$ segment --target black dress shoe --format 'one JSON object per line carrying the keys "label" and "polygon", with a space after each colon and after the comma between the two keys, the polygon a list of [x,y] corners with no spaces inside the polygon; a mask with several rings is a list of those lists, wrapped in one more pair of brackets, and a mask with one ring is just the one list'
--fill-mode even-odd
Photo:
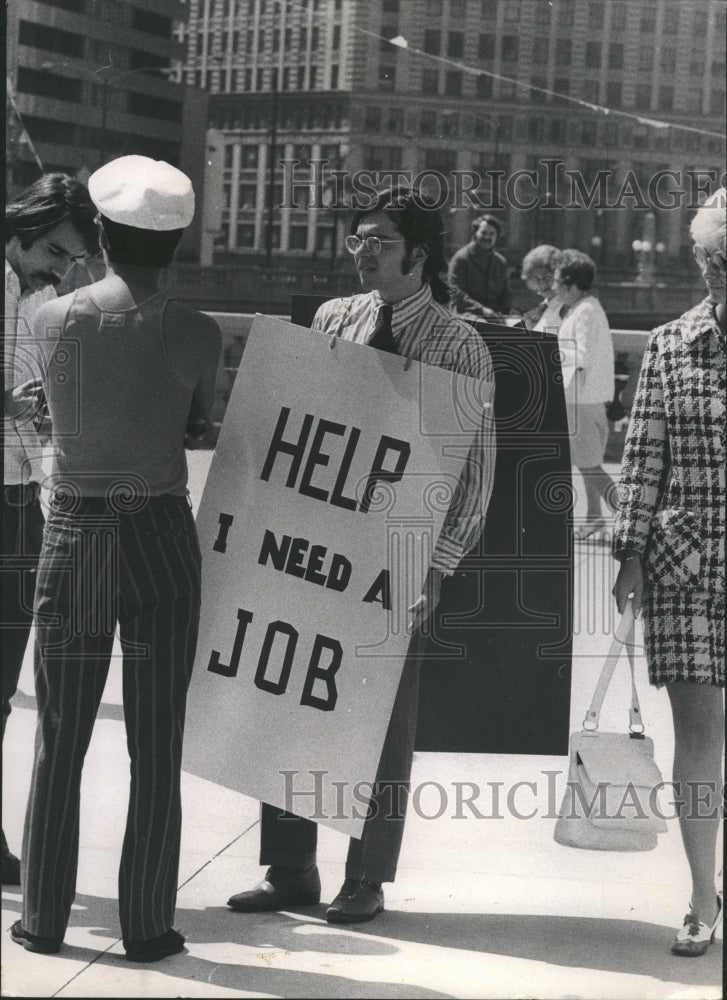
{"label": "black dress shoe", "polygon": [[63,937],[44,937],[31,934],[23,929],[21,922],[22,921],[18,920],[10,926],[10,932],[12,940],[19,944],[27,950],[33,952],[45,954],[53,954],[59,952],[63,942]]}
{"label": "black dress shoe", "polygon": [[2,867],[1,872],[3,885],[20,885],[20,860],[9,851],[3,851],[2,856]]}
{"label": "black dress shoe", "polygon": [[125,940],[123,942],[127,959],[134,962],[145,963],[155,962],[172,955],[180,953],[184,949],[185,939],[180,933],[170,928],[167,932],[155,938],[136,942]]}
{"label": "black dress shoe", "polygon": [[273,911],[290,906],[316,905],[320,900],[321,885],[318,867],[314,864],[306,868],[300,868],[273,866],[269,868],[264,879],[254,889],[231,896],[227,905],[237,912],[258,912]]}
{"label": "black dress shoe", "polygon": [[381,884],[366,879],[358,880],[347,877],[339,893],[326,911],[326,920],[330,923],[342,923],[346,924],[369,921],[373,919],[384,910],[384,896]]}

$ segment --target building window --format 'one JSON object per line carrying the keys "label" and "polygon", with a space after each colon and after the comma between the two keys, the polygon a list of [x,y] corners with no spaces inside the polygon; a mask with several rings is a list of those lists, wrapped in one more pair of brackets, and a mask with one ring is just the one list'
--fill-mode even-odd
{"label": "building window", "polygon": [[643,33],[654,33],[656,26],[656,6],[651,4],[647,4],[641,9],[640,24],[640,31]]}
{"label": "building window", "polygon": [[166,121],[181,122],[182,118],[182,106],[181,102],[143,93],[133,92],[128,94],[127,101],[127,109],[129,113],[144,117],[153,118]]}
{"label": "building window", "polygon": [[533,89],[530,90],[530,99],[532,103],[545,103],[545,94],[542,92],[546,89],[547,82],[546,77],[539,75],[533,75],[530,82]]}
{"label": "building window", "polygon": [[463,74],[459,71],[447,71],[446,75],[445,90],[445,94],[448,96],[461,96],[462,90],[462,84]]}
{"label": "building window", "polygon": [[623,69],[624,61],[624,47],[622,43],[612,43],[609,45],[608,66],[612,69]]}
{"label": "building window", "polygon": [[636,96],[636,108],[649,108],[651,104],[651,94],[652,88],[650,83],[645,83],[643,84],[637,84],[635,98]]}
{"label": "building window", "polygon": [[75,103],[81,103],[83,98],[83,85],[82,81],[56,74],[24,67],[19,67],[17,77],[17,88],[19,92],[34,94],[40,96],[50,97]]}
{"label": "building window", "polygon": [[[341,29],[340,25],[335,25],[333,29],[332,42],[332,48],[337,51],[340,47],[341,33]],[[386,35],[388,31],[392,31],[393,29],[394,34],[396,33],[395,29],[390,28],[386,29],[382,32]]]}
{"label": "building window", "polygon": [[21,44],[60,54],[81,58],[85,55],[85,40],[82,35],[55,28],[49,27],[22,19],[19,23],[19,34],[18,39]]}
{"label": "building window", "polygon": [[581,137],[581,141],[583,145],[594,146],[597,144],[598,133],[597,124],[594,120],[589,119],[582,122]]}
{"label": "building window", "polygon": [[593,103],[598,103],[599,99],[599,80],[587,79],[582,82],[582,97],[587,101]]}
{"label": "building window", "polygon": [[464,53],[464,36],[463,32],[455,31],[450,31],[448,37],[447,56],[457,58],[462,57]]}
{"label": "building window", "polygon": [[435,95],[438,93],[439,75],[439,70],[425,69],[422,75],[422,92],[426,95]]}
{"label": "building window", "polygon": [[307,226],[296,226],[290,226],[289,235],[289,249],[292,251],[305,251],[307,248],[307,239],[308,231]]}
{"label": "building window", "polygon": [[240,148],[240,169],[257,169],[258,163],[259,151],[257,145],[242,145]]}
{"label": "building window", "polygon": [[[464,20],[466,16],[466,12],[467,0],[450,0],[450,17],[454,20]],[[518,0],[510,0],[511,3],[515,4]]]}
{"label": "building window", "polygon": [[395,84],[395,67],[392,65],[379,65],[379,90],[394,90]]}
{"label": "building window", "polygon": [[146,10],[140,7],[134,6],[132,9],[132,14],[131,25],[134,29],[168,39],[172,37],[172,22],[171,18]]}
{"label": "building window", "polygon": [[425,167],[430,170],[434,170],[446,175],[456,170],[456,162],[457,156],[456,151],[448,149],[429,149],[425,151]]}
{"label": "building window", "polygon": [[587,69],[594,68],[600,68],[602,59],[602,47],[600,42],[586,42],[585,59],[585,64]]}
{"label": "building window", "polygon": [[659,89],[659,95],[658,106],[659,110],[669,111],[673,110],[674,98],[674,88],[671,86],[661,86]]}
{"label": "building window", "polygon": [[481,0],[481,17],[486,20],[496,21],[498,10],[498,0]]}
{"label": "building window", "polygon": [[480,74],[476,80],[476,96],[479,98],[491,98],[493,94],[493,81],[492,77]]}
{"label": "building window", "polygon": [[558,18],[560,24],[571,26],[574,22],[574,7],[573,0],[559,0],[559,3],[557,4]]}
{"label": "building window", "polygon": [[315,90],[317,85],[318,70],[318,66],[311,65],[309,71],[309,90]]}
{"label": "building window", "polygon": [[555,64],[559,66],[567,66],[571,64],[572,50],[572,44],[570,39],[563,38],[559,38],[556,43]]}
{"label": "building window", "polygon": [[588,7],[588,25],[591,29],[603,27],[604,17],[604,6],[602,0],[591,0]]}
{"label": "building window", "polygon": [[642,44],[639,49],[639,58],[638,62],[639,70],[643,72],[652,72],[654,67],[654,49],[652,44]]}
{"label": "building window", "polygon": [[364,128],[368,131],[377,132],[381,130],[381,124],[382,116],[381,107],[377,106],[368,106],[365,113]]}
{"label": "building window", "polygon": [[518,37],[513,35],[504,35],[502,39],[502,57],[504,61],[511,62],[516,62],[518,58]]}
{"label": "building window", "polygon": [[612,10],[611,26],[613,31],[622,31],[626,29],[627,15],[627,10],[625,0],[616,0],[613,5]]}
{"label": "building window", "polygon": [[490,117],[482,115],[478,115],[474,117],[473,126],[473,134],[477,139],[489,138],[491,134],[491,128]]}
{"label": "building window", "polygon": [[441,117],[441,134],[446,137],[456,137],[459,133],[459,115],[455,112],[443,111]]}
{"label": "building window", "polygon": [[241,248],[252,249],[255,245],[255,228],[254,224],[248,223],[242,223],[237,225],[237,239],[236,246]]}
{"label": "building window", "polygon": [[703,93],[701,89],[693,88],[688,91],[687,104],[687,111],[691,113],[696,113],[698,114],[702,112],[703,98]]}
{"label": "building window", "polygon": [[607,83],[606,102],[609,106],[619,107],[621,105],[622,97],[622,83],[619,81],[610,81]]}
{"label": "building window", "polygon": [[424,51],[429,54],[439,55],[441,48],[441,34],[439,31],[432,29],[426,29],[424,37]]}
{"label": "building window", "polygon": [[495,36],[487,34],[480,34],[479,38],[478,57],[481,59],[494,59],[495,51]]}
{"label": "building window", "polygon": [[541,141],[543,138],[543,120],[539,117],[530,117],[527,121],[527,138],[531,141]]}
{"label": "building window", "polygon": [[661,49],[661,59],[660,63],[662,72],[667,73],[674,73],[676,69],[676,49],[670,47]]}
{"label": "building window", "polygon": [[534,39],[532,54],[532,59],[533,63],[541,65],[547,64],[549,56],[549,40],[545,35],[539,34]]}
{"label": "building window", "polygon": [[388,13],[399,13],[399,0],[384,0],[383,6],[383,10]]}
{"label": "building window", "polygon": [[679,5],[668,5],[665,10],[664,14],[663,29],[664,33],[669,34],[675,34],[678,32],[679,24]]}
{"label": "building window", "polygon": [[550,141],[556,143],[562,143],[565,139],[565,120],[558,118],[552,118],[549,124],[549,133]]}
{"label": "building window", "polygon": [[436,112],[430,109],[425,109],[421,111],[420,120],[420,134],[424,136],[432,136],[436,135]]}
{"label": "building window", "polygon": [[331,69],[330,78],[330,89],[337,89],[338,85],[339,75],[339,69],[338,65],[332,65]]}
{"label": "building window", "polygon": [[712,90],[710,97],[710,114],[715,115],[724,115],[725,111],[725,90]]}
{"label": "building window", "polygon": [[[554,89],[556,94],[565,96],[570,94],[570,80],[566,77],[556,77],[554,81]],[[554,103],[563,105],[564,104],[570,104],[570,102],[554,97]]]}
{"label": "building window", "polygon": [[251,211],[256,208],[257,200],[257,185],[253,184],[245,184],[239,186],[238,193],[238,210],[243,211]]}
{"label": "building window", "polygon": [[426,9],[426,14],[431,17],[441,17],[443,13],[443,5],[442,0],[427,0]]}

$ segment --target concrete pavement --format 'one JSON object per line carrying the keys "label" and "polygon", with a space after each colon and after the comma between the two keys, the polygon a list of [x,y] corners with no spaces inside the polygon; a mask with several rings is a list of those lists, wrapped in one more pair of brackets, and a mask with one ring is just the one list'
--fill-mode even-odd
{"label": "concrete pavement", "polygon": [[[128,771],[121,705],[120,662],[114,662],[84,770],[78,892],[64,948],[57,956],[33,955],[12,944],[6,930],[20,913],[20,892],[4,889],[2,915],[2,992],[4,996],[137,997],[559,998],[626,1000],[630,998],[710,998],[722,996],[722,936],[701,960],[672,958],[668,947],[688,905],[689,879],[676,821],[671,821],[656,850],[641,855],[578,851],[557,846],[551,836],[567,770],[567,757],[459,754],[417,754],[412,778],[413,794],[397,882],[385,887],[386,911],[372,923],[349,928],[326,925],[323,905],[276,914],[242,915],[227,910],[227,896],[258,881],[258,803],[186,772],[183,776],[184,824],[176,925],[187,938],[186,952],[150,966],[135,966],[125,961],[117,918],[116,876],[128,795]],[[578,549],[571,730],[580,727],[612,629],[611,563],[606,546],[592,542]],[[35,712],[31,658],[28,654],[5,740],[4,827],[12,847],[19,847],[31,766]],[[664,777],[670,777],[673,740],[667,695],[648,686],[643,658],[636,660],[642,712]],[[319,852],[324,901],[330,901],[341,885],[346,844],[344,836],[322,827]],[[603,729],[623,727],[629,690],[628,669],[620,663],[602,715]],[[193,499],[198,500],[211,455],[205,452],[191,453]],[[476,787],[479,816],[456,799],[465,781]]]}

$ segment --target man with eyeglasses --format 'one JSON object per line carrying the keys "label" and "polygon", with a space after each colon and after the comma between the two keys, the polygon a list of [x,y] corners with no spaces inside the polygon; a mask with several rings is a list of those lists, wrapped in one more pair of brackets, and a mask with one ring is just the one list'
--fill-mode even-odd
{"label": "man with eyeglasses", "polygon": [[[442,217],[414,192],[397,190],[381,193],[372,205],[356,213],[344,245],[353,256],[363,293],[323,303],[314,317],[312,329],[476,378],[483,383],[482,399],[491,399],[494,381],[491,359],[482,338],[448,309],[449,290],[439,275],[445,271]],[[329,923],[345,924],[371,920],[384,908],[382,882],[394,880],[403,832],[417,720],[419,669],[427,639],[422,629],[437,608],[443,576],[450,576],[481,535],[492,488],[494,465],[494,427],[491,414],[486,408],[432,556],[422,595],[410,608],[412,636],[379,765],[369,814],[361,838],[350,840],[343,887],[325,913]],[[238,912],[257,912],[319,903],[322,886],[316,864],[317,824],[262,804],[260,864],[269,865],[265,878],[253,889],[230,897],[228,905]]]}
{"label": "man with eyeglasses", "polygon": [[[28,362],[28,338],[32,315],[47,298],[54,298],[54,292],[74,263],[99,250],[94,219],[96,212],[84,185],[63,173],[53,173],[42,176],[6,207],[5,262],[5,345],[3,530],[2,619],[0,634],[0,653],[2,660],[2,730],[3,736],[20,674],[31,625],[33,596],[44,523],[40,502],[42,443],[32,420],[27,417],[38,389]],[[2,883],[16,885],[21,881],[19,859],[9,851],[4,833],[2,837]]]}

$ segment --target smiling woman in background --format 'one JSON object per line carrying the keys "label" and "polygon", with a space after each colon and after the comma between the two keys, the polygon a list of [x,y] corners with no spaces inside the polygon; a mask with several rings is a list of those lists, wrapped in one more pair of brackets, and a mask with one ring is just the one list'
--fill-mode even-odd
{"label": "smiling woman in background", "polygon": [[694,254],[709,296],[678,319],[654,330],[646,349],[624,451],[613,550],[621,564],[614,590],[619,612],[632,594],[636,613],[642,608],[645,649],[651,684],[667,687],[675,730],[674,784],[683,841],[691,873],[692,894],[688,912],[672,946],[672,953],[689,958],[705,954],[723,914],[721,894],[715,893],[715,846],[720,823],[724,729],[724,613],[725,367],[726,289],[725,212],[727,193],[723,187],[700,208],[691,224]]}

